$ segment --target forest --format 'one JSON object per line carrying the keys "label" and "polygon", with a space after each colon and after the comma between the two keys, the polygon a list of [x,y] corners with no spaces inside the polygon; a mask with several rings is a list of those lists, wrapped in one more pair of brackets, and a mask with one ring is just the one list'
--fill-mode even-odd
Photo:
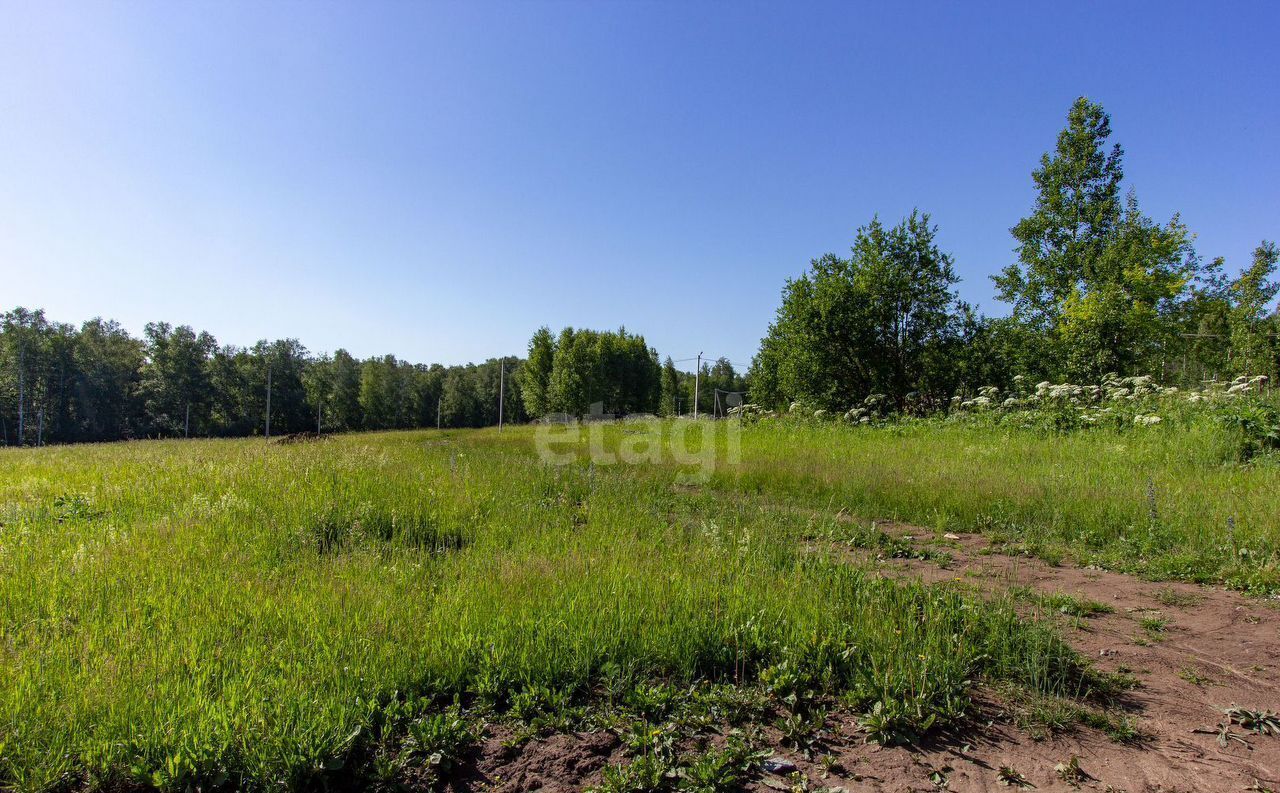
{"label": "forest", "polygon": [[462,366],[417,365],[389,356],[358,360],[341,348],[331,355],[313,355],[296,339],[261,341],[247,348],[219,344],[211,334],[161,322],[147,324],[142,338],[135,338],[116,322],[94,318],[79,327],[47,319],[42,311],[17,308],[5,314],[0,339],[0,417],[7,445],[149,438],[245,436],[265,433],[269,377],[272,434],[320,431],[486,426],[497,423],[500,367],[505,365],[509,390],[504,406],[511,421],[524,419],[514,376],[520,363],[511,357]]}
{"label": "forest", "polygon": [[745,380],[726,359],[704,363],[696,390],[692,372],[678,371],[668,358],[664,366],[643,337],[626,332],[566,328],[554,337],[546,327],[534,333],[527,360],[513,355],[468,365],[412,364],[391,355],[359,360],[342,348],[331,354],[315,355],[296,339],[261,341],[249,348],[219,344],[211,334],[165,323],[148,323],[141,339],[131,335],[116,322],[94,318],[79,327],[47,319],[42,311],[16,308],[4,314],[0,328],[0,428],[5,446],[153,438],[258,436],[267,432],[267,401],[269,389],[271,434],[491,426],[498,423],[500,390],[504,421],[517,423],[546,414],[691,414],[696,391],[701,413],[715,414],[715,392],[745,391]]}

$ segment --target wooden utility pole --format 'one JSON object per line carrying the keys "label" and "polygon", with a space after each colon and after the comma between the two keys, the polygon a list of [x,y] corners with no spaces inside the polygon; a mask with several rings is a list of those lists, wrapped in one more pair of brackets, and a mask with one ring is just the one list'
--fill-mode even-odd
{"label": "wooden utility pole", "polygon": [[272,380],[272,371],[268,367],[268,376],[266,402],[266,417],[265,434],[266,440],[270,440],[271,420],[271,402]]}
{"label": "wooden utility pole", "polygon": [[190,403],[188,402],[186,409],[186,414],[184,428],[184,438],[189,440],[190,412]]}
{"label": "wooden utility pole", "polygon": [[498,407],[498,430],[501,434],[503,423],[504,394],[505,392],[505,359],[500,359],[500,385]]}
{"label": "wooden utility pole", "polygon": [[693,411],[693,417],[696,421],[698,417],[698,402],[699,396],[700,374],[702,352],[700,352],[697,357],[697,362],[695,372],[695,389]]}
{"label": "wooden utility pole", "polygon": [[323,405],[321,400],[318,400],[317,425],[317,430],[316,432],[317,436],[322,434],[321,426],[322,428],[322,415]]}
{"label": "wooden utility pole", "polygon": [[441,429],[441,417],[442,401],[442,397],[438,397],[437,418],[437,430]]}

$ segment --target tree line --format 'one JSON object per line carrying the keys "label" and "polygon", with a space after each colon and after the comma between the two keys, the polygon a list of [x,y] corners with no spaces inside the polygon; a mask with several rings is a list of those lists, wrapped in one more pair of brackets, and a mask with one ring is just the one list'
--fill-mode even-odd
{"label": "tree line", "polygon": [[392,355],[359,360],[342,348],[331,354],[313,355],[297,339],[263,340],[250,347],[220,345],[210,333],[160,322],[147,324],[141,338],[132,336],[116,322],[95,318],[77,326],[47,319],[43,311],[18,307],[0,316],[0,444],[13,445],[106,441],[141,438],[230,437],[266,434],[278,435],[305,432],[492,426],[497,423],[500,405],[506,422],[521,422],[559,412],[570,416],[643,414],[682,415],[692,412],[696,390],[701,413],[712,414],[715,389],[744,391],[744,380],[725,359],[703,364],[697,389],[694,372],[678,371],[669,359],[660,366],[657,352],[640,336],[628,332],[565,328],[555,337],[544,326],[530,340],[528,358],[509,357],[461,366],[411,364]]}
{"label": "tree line", "polygon": [[731,362],[724,358],[703,363],[698,373],[678,370],[669,355],[661,365],[657,351],[647,345],[643,336],[628,333],[624,327],[613,333],[567,327],[554,336],[547,326],[537,330],[529,342],[527,359],[521,371],[521,387],[526,415],[538,417],[561,413],[569,416],[650,414],[664,416],[693,414],[696,396],[699,414],[711,415],[715,408],[715,390],[745,392],[746,380],[735,371]]}
{"label": "tree line", "polygon": [[660,395],[658,353],[646,344],[643,336],[629,334],[624,328],[614,333],[566,327],[554,338],[549,328],[541,327],[530,340],[527,362],[520,375],[525,409],[528,414],[539,417],[555,413],[582,416],[590,414],[617,415],[656,412]]}
{"label": "tree line", "polygon": [[1015,375],[1093,383],[1108,373],[1157,375],[1162,381],[1187,383],[1242,374],[1275,376],[1280,362],[1280,322],[1274,309],[1280,253],[1274,243],[1263,240],[1238,276],[1229,278],[1222,257],[1206,262],[1192,246],[1193,236],[1177,215],[1162,224],[1142,213],[1134,190],[1123,191],[1123,149],[1111,143],[1110,118],[1101,106],[1083,97],[1074,102],[1053,151],[1045,154],[1031,176],[1038,192],[1032,211],[1011,228],[1018,259],[993,278],[999,300],[1011,306],[1009,316],[988,318],[958,298],[953,260],[937,246],[937,226],[918,210],[892,227],[875,218],[857,231],[849,257],[828,254],[811,262],[808,272],[784,285],[782,302],[749,371],[753,401],[774,408],[795,400],[830,410],[845,410],[872,394],[882,394],[900,410],[945,409],[950,397],[990,385],[1008,387]]}
{"label": "tree line", "polygon": [[132,336],[116,322],[94,318],[78,326],[48,320],[42,311],[16,308],[0,316],[0,437],[5,445],[102,441],[150,437],[243,436],[266,433],[269,390],[271,434],[324,431],[403,429],[418,427],[477,427],[497,424],[499,384],[505,388],[503,406],[507,421],[526,421],[519,385],[522,362],[519,358],[489,359],[483,363],[454,366],[412,364],[390,355],[360,361],[341,348],[331,355],[313,355],[296,339],[261,341],[251,347],[220,346],[211,334],[161,322],[146,324],[142,339]]}

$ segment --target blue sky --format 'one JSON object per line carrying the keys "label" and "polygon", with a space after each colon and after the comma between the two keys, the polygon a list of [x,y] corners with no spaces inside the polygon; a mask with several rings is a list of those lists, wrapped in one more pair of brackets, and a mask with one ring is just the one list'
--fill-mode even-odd
{"label": "blue sky", "polygon": [[151,319],[191,324],[231,343],[295,336],[311,349],[454,363],[521,352],[536,326],[628,327],[677,360],[702,352],[747,364],[776,307],[783,284],[824,251],[847,252],[855,228],[876,215],[895,221],[916,206],[931,213],[963,279],[962,296],[1000,314],[988,277],[1013,259],[1008,229],[1032,206],[1031,169],[1053,141],[1073,97],[1088,94],[1110,110],[1131,184],[1148,212],[1161,220],[1180,210],[1205,257],[1223,255],[1237,269],[1260,239],[1280,237],[1280,63],[1274,51],[1280,3],[1096,3],[567,3],[31,3],[0,0],[0,304],[44,307],[52,318],[76,322],[102,314],[137,332]]}

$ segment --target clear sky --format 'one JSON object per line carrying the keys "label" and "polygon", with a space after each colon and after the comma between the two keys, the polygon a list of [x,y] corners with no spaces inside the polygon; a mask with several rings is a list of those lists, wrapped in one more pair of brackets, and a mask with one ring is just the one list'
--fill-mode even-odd
{"label": "clear sky", "polygon": [[1087,94],[1108,108],[1133,186],[1147,211],[1161,220],[1180,210],[1206,258],[1221,254],[1237,269],[1260,239],[1280,237],[1280,3],[943,3],[517,2],[501,3],[63,2],[0,0],[0,306],[44,307],[51,318],[78,323],[96,314],[117,319],[135,333],[151,319],[194,325],[231,344],[292,335],[317,352],[344,346],[358,356],[391,353],[416,362],[456,363],[521,352],[536,326],[628,327],[677,360],[702,352],[747,364],[777,305],[782,284],[824,251],[847,252],[855,228],[877,214],[893,222],[916,206],[931,213],[963,279],[962,296],[1000,314],[988,277],[1013,259],[1008,229],[1032,206],[1031,170],[1056,136],[1072,98]]}

